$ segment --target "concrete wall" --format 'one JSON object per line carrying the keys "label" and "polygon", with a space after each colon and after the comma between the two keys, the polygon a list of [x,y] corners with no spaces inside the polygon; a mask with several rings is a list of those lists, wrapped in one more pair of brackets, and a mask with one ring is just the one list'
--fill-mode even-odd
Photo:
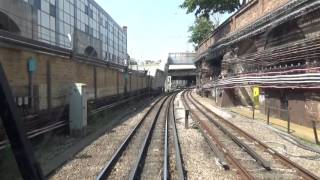
{"label": "concrete wall", "polygon": [[166,79],[166,75],[163,71],[157,70],[154,78],[152,79],[151,80],[152,89],[155,90],[161,89],[164,88],[165,83]]}
{"label": "concrete wall", "polygon": [[79,54],[85,54],[85,49],[89,46],[93,47],[97,53],[97,57],[95,57],[101,59],[103,58],[102,51],[102,40],[97,39],[90,36],[89,36],[83,32],[76,30],[75,41],[75,52]]}
{"label": "concrete wall", "polygon": [[[20,35],[24,36],[25,37],[32,38],[39,33],[37,33],[38,28],[34,27],[33,26],[32,21],[37,21],[37,17],[35,16],[34,18],[32,11],[32,7],[28,4],[20,0],[1,0],[0,3],[0,12],[4,13],[12,19],[16,24],[19,28],[21,32]],[[36,37],[33,39],[37,39]]]}

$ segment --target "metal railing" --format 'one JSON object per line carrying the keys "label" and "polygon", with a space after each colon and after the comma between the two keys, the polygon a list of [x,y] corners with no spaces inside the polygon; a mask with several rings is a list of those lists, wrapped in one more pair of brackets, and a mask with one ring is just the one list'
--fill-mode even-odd
{"label": "metal railing", "polygon": [[[265,105],[261,107],[263,107],[265,108],[267,112],[266,115],[267,116],[266,120],[268,125],[270,125],[270,111],[272,110],[280,112],[284,112],[287,116],[287,124],[286,129],[287,127],[287,133],[290,134],[292,129],[291,128],[291,121],[290,112],[292,109],[290,108],[286,109],[277,107],[273,107],[269,105]],[[317,127],[317,121],[315,120],[311,120],[313,132],[314,134],[315,142],[316,144],[320,144],[318,136]],[[255,113],[256,107],[254,106],[252,106],[252,119],[255,119]]]}

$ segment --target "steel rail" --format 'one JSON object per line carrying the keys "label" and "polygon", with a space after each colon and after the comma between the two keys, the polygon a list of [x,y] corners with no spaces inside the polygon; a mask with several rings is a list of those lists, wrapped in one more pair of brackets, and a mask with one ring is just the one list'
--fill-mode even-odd
{"label": "steel rail", "polygon": [[[217,138],[215,134],[209,129],[209,127],[204,124],[200,119],[200,118],[194,110],[190,108],[189,104],[186,102],[191,100],[185,95],[185,91],[183,94],[183,100],[184,106],[188,108],[190,110],[192,118],[197,121],[199,129],[203,132],[201,133],[204,134],[208,133],[211,138],[210,138],[207,136],[204,137],[209,141],[209,142],[214,141],[217,146],[220,150],[219,151],[225,155],[226,159],[236,167],[237,167],[242,178],[250,180],[254,180],[254,178],[240,163],[229,151]],[[215,147],[214,146],[216,145],[210,145],[211,143],[208,144],[211,146]]]}
{"label": "steel rail", "polygon": [[160,97],[150,108],[147,112],[142,118],[139,122],[129,134],[124,141],[115,152],[112,157],[107,163],[97,177],[96,180],[99,180],[106,179],[111,172],[112,169],[115,165],[121,156],[124,151],[127,147],[132,138],[140,127],[145,119],[146,119],[151,112],[155,107],[164,97]]}
{"label": "steel rail", "polygon": [[[183,101],[184,105],[188,109],[192,112],[192,117],[196,119],[198,122],[198,124],[195,124],[198,126],[201,133],[204,137],[211,149],[217,157],[219,162],[225,170],[229,170],[230,168],[229,164],[226,159],[225,155],[224,155],[222,146],[219,145],[221,144],[218,144],[216,140],[213,142],[212,143],[211,137],[215,139],[215,134],[214,134],[200,121],[200,117],[196,115],[196,113],[192,110],[191,110],[189,105],[184,101]],[[184,96],[184,95],[186,91],[184,91],[182,96],[183,96],[183,100],[185,99]],[[219,150],[218,145],[220,148]],[[206,134],[208,133],[209,135]],[[210,135],[210,137],[208,136]],[[199,127],[200,126],[202,127]]]}
{"label": "steel rail", "polygon": [[120,105],[127,103],[137,98],[142,96],[146,96],[146,94],[141,94],[136,96],[130,97],[119,101],[113,102],[115,103],[108,104],[92,110],[89,112],[89,116],[91,116],[103,111],[109,110]]}
{"label": "steel rail", "polygon": [[151,135],[154,129],[159,116],[161,111],[169,96],[166,96],[165,100],[162,103],[155,117],[149,130],[148,131],[146,136],[139,151],[138,157],[130,173],[129,178],[131,180],[139,179],[139,176],[141,173],[143,166],[142,164],[145,159],[148,145],[149,146],[151,139]]}
{"label": "steel rail", "polygon": [[[53,131],[53,130],[66,127],[68,125],[68,121],[66,120],[62,120],[58,121],[50,121],[50,123],[44,126],[39,126],[41,127],[33,128],[36,126],[31,126],[30,130],[27,131],[27,138],[30,139],[31,139],[40,135],[43,134]],[[124,99],[120,101],[109,104],[92,110],[93,111],[88,112],[88,116],[91,116],[105,110],[110,110],[120,105],[124,104],[133,100],[139,97],[144,96],[147,94],[142,94],[136,96]],[[1,137],[0,144],[0,150],[5,148],[8,143],[8,141],[6,138],[2,139]],[[37,120],[34,120],[34,124],[38,124],[38,123],[41,119]],[[2,133],[4,129],[0,129],[0,133]]]}
{"label": "steel rail", "polygon": [[[59,121],[47,121],[51,123],[50,124],[43,126],[41,126],[37,128],[32,128],[35,126],[31,126],[30,130],[28,131],[27,132],[27,138],[30,139],[31,139],[40,135],[43,134],[53,131],[53,130],[65,127],[68,125],[68,121],[66,120],[61,120]],[[103,106],[93,110],[88,113],[88,116],[91,116],[105,110],[110,110],[120,105],[124,104],[133,100],[136,98],[143,96],[145,96],[145,94],[141,94],[141,95],[134,96],[114,103]],[[7,139],[3,139],[1,140],[0,141],[0,150],[5,148],[8,144],[8,140]],[[35,124],[37,124],[39,120],[34,120]],[[0,132],[4,131],[2,130],[4,129],[0,129]]]}
{"label": "steel rail", "polygon": [[176,167],[178,172],[179,178],[180,180],[184,180],[187,179],[185,175],[185,172],[183,163],[183,159],[181,154],[181,150],[179,140],[176,124],[175,111],[174,101],[175,97],[174,96],[173,101],[171,104],[171,108],[172,107],[170,112],[171,116],[170,122],[173,129],[173,137],[174,141],[175,151]]}
{"label": "steel rail", "polygon": [[169,159],[168,150],[168,122],[169,116],[168,116],[171,100],[172,102],[172,97],[169,101],[169,103],[167,107],[166,108],[166,114],[164,136],[164,147],[163,160],[164,158],[163,165],[163,179],[165,180],[169,179],[168,166],[168,157]]}
{"label": "steel rail", "polygon": [[[190,101],[201,113],[217,127],[225,134],[235,142],[238,146],[242,148],[264,168],[269,171],[271,170],[271,167],[270,162],[267,161],[263,158],[250,147],[245,143],[242,141],[219,123],[211,117],[204,111],[203,111],[199,105],[195,105],[200,103],[195,101],[194,101],[193,97],[191,97],[192,100]],[[190,91],[189,95],[190,97],[190,93],[191,93]],[[192,102],[193,101],[195,102]]]}
{"label": "steel rail", "polygon": [[310,171],[296,163],[291,160],[285,156],[281,154],[261,141],[249,134],[230,122],[223,117],[219,115],[204,105],[202,104],[191,95],[191,97],[195,99],[200,105],[201,107],[205,109],[212,114],[217,117],[224,123],[228,125],[234,129],[238,131],[244,135],[248,138],[265,148],[268,153],[279,158],[282,162],[290,166],[295,169],[296,169],[307,179],[311,179],[316,180],[320,179],[320,177],[319,177]]}

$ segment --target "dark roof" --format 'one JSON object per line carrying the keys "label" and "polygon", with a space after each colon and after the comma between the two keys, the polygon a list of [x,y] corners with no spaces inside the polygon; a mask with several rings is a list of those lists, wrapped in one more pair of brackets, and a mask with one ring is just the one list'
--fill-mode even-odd
{"label": "dark roof", "polygon": [[168,62],[166,62],[170,65],[173,65],[178,64],[176,65],[182,64],[186,65],[190,64],[194,64],[195,62],[196,54],[194,53],[169,53]]}
{"label": "dark roof", "polygon": [[137,65],[137,61],[136,61],[132,59],[129,60],[130,65]]}

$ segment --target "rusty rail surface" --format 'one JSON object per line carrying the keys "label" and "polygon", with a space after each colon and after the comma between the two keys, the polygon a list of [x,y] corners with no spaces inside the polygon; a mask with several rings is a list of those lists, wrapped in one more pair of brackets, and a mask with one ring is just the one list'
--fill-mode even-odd
{"label": "rusty rail surface", "polygon": [[[271,170],[271,167],[270,162],[267,161],[263,158],[254,150],[241,140],[236,136],[232,134],[232,133],[219,123],[211,118],[207,113],[202,110],[199,106],[192,102],[195,107],[211,122],[219,129],[237,144],[237,145],[243,149],[264,168],[269,171]],[[189,102],[194,101],[193,97],[192,100]],[[189,94],[190,96],[190,93]]]}
{"label": "rusty rail surface", "polygon": [[175,151],[176,167],[178,172],[178,176],[180,180],[188,179],[186,178],[183,160],[181,152],[180,144],[177,129],[176,124],[175,109],[174,102],[175,96],[171,104],[171,108],[172,107],[169,115],[171,115],[171,125],[173,129],[174,147]]}
{"label": "rusty rail surface", "polygon": [[[192,104],[192,103],[189,98],[185,95],[185,91],[182,96],[183,96],[183,100],[185,107],[187,107],[190,111],[192,116],[197,122],[197,124],[199,128],[209,144],[209,146],[213,149],[215,149],[214,152],[217,156],[218,157],[220,162],[224,163],[222,165],[226,168],[224,169],[229,169],[229,166],[227,162],[225,162],[226,158],[234,167],[238,169],[240,174],[243,179],[246,179],[253,180],[254,178],[245,167],[240,164],[240,163],[228,150],[218,139],[214,132],[212,132],[207,124],[203,123],[200,119],[200,118],[194,110],[190,109],[189,103]],[[209,136],[211,137],[209,139],[208,135]]]}
{"label": "rusty rail surface", "polygon": [[292,168],[298,170],[299,174],[305,178],[306,179],[312,179],[316,180],[320,179],[320,177],[319,177],[310,171],[298,164],[294,162],[285,156],[279,153],[278,152],[259,140],[241,129],[227,120],[223,117],[217,114],[194,98],[191,93],[191,98],[193,98],[195,102],[196,102],[204,109],[209,112],[213,115],[221,120],[220,122],[222,122],[228,126],[235,130],[246,137],[247,138],[255,142],[265,149],[266,151],[267,152],[273,156],[278,158],[284,164],[291,167]]}

